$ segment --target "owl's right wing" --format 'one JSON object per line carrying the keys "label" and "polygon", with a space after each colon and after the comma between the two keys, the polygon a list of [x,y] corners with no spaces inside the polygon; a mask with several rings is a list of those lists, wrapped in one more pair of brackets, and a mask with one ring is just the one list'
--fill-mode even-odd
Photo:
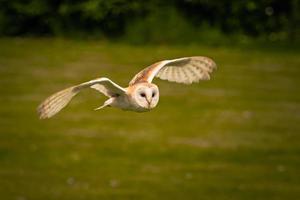
{"label": "owl's right wing", "polygon": [[155,76],[163,80],[167,80],[173,82],[189,84],[203,80],[210,80],[210,74],[216,67],[215,62],[211,59],[207,57],[199,56],[194,56],[192,57],[186,57],[175,59],[169,60],[165,60],[155,63],[139,72],[135,77],[131,80],[130,85],[141,82],[152,82]]}
{"label": "owl's right wing", "polygon": [[102,78],[95,79],[72,87],[67,88],[56,93],[52,95],[42,102],[39,106],[37,110],[39,114],[40,119],[50,118],[51,117],[57,113],[62,109],[70,102],[72,98],[82,90],[88,88],[92,88],[97,90],[109,97],[111,97],[118,96],[123,94],[127,91],[126,90],[109,79],[104,77]]}

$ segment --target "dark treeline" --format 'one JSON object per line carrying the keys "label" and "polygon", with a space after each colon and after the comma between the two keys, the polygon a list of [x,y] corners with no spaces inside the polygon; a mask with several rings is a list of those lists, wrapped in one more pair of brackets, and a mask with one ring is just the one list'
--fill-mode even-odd
{"label": "dark treeline", "polygon": [[208,37],[216,39],[222,36],[242,35],[248,38],[263,38],[267,40],[295,40],[298,34],[299,14],[299,0],[225,0],[221,1],[207,0],[149,0],[145,1],[139,0],[0,0],[0,35],[5,36],[21,36],[25,35],[42,36],[53,36],[72,35],[85,37],[99,35],[110,38],[123,38],[137,42],[166,42],[171,41],[184,42],[192,40],[203,40],[202,37]]}

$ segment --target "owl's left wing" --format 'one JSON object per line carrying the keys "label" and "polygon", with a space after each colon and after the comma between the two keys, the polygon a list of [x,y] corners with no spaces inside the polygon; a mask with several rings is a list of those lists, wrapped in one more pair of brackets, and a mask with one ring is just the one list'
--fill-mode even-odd
{"label": "owl's left wing", "polygon": [[136,74],[134,78],[130,81],[129,85],[132,85],[136,83],[143,82],[152,82],[155,76],[163,80],[167,80],[173,82],[188,84],[202,80],[210,80],[210,74],[216,67],[215,62],[211,59],[207,57],[197,56],[192,57],[185,57],[177,59],[160,61],[148,67]]}
{"label": "owl's left wing", "polygon": [[109,79],[104,77],[95,79],[67,88],[56,93],[55,93],[43,101],[39,106],[37,110],[41,119],[50,118],[64,108],[72,99],[75,96],[81,91],[88,88],[92,88],[97,90],[105,95],[109,97],[112,97],[120,95],[125,94],[126,90],[120,86]]}

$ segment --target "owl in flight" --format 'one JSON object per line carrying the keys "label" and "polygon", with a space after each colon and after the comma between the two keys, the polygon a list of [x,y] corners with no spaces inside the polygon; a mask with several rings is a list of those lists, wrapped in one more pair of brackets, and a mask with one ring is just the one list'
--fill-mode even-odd
{"label": "owl in flight", "polygon": [[151,81],[156,77],[173,82],[188,84],[202,80],[210,80],[210,74],[216,67],[215,62],[209,58],[200,56],[194,56],[162,61],[155,63],[144,69],[134,76],[134,77],[130,82],[128,87],[124,88],[105,77],[94,79],[90,81],[64,89],[50,96],[39,105],[38,112],[41,119],[49,118],[57,113],[69,103],[72,98],[82,90],[88,88],[93,88],[109,98],[105,101],[103,105],[95,109],[96,110],[109,106],[137,112],[143,112],[151,110],[158,104],[159,98],[159,92],[158,87]]}

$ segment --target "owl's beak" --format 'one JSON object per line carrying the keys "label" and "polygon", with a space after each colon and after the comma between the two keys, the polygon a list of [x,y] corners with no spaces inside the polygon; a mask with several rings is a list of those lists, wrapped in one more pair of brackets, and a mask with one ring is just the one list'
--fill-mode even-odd
{"label": "owl's beak", "polygon": [[146,100],[148,104],[148,107],[149,109],[152,101],[152,98],[150,98],[150,101],[146,96]]}

